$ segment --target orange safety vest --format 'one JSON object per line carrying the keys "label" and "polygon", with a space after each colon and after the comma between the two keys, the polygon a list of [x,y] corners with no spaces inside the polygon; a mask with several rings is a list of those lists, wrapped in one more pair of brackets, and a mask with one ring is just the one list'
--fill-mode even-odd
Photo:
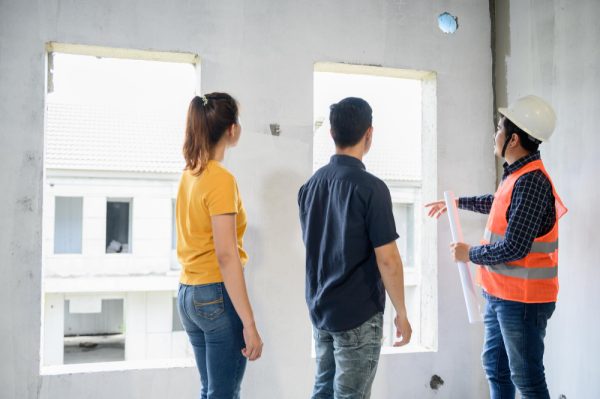
{"label": "orange safety vest", "polygon": [[488,219],[482,245],[492,244],[504,239],[508,224],[506,216],[510,205],[515,184],[518,179],[525,174],[537,170],[541,170],[551,183],[556,206],[556,220],[550,232],[534,240],[530,252],[523,258],[516,261],[498,264],[489,266],[485,265],[477,268],[477,279],[482,288],[491,295],[507,300],[530,303],[556,302],[559,287],[558,278],[558,221],[567,211],[556,191],[548,174],[541,160],[537,160],[527,164],[504,179],[496,192]]}

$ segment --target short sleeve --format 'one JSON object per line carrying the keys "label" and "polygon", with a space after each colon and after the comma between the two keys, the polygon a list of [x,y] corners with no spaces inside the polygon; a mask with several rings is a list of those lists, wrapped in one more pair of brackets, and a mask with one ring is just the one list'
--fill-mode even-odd
{"label": "short sleeve", "polygon": [[210,216],[226,214],[233,214],[238,213],[238,206],[239,200],[237,184],[234,177],[227,173],[222,173],[215,177],[211,184],[211,186],[206,195],[205,200]]}
{"label": "short sleeve", "polygon": [[374,248],[382,246],[396,240],[399,236],[396,231],[396,229],[392,206],[391,196],[388,187],[382,182],[372,185],[372,192],[369,200],[367,204],[367,208],[366,225],[369,238]]}

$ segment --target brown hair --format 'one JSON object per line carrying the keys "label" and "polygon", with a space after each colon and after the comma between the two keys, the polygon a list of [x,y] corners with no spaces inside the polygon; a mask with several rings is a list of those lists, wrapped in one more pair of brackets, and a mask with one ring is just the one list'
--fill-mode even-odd
{"label": "brown hair", "polygon": [[238,106],[236,100],[228,94],[215,92],[201,96],[195,96],[191,101],[188,109],[186,126],[185,139],[183,147],[183,153],[186,163],[186,169],[191,171],[198,170],[196,174],[199,175],[205,170],[209,161],[214,155],[214,149],[217,144],[231,125],[238,123]]}

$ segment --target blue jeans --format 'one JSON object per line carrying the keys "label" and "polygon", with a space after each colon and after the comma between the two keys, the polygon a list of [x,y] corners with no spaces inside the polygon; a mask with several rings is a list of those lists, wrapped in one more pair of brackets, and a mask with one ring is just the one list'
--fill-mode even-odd
{"label": "blue jeans", "polygon": [[203,285],[188,285],[180,284],[178,296],[178,310],[183,325],[188,335],[193,348],[202,383],[200,399],[238,399],[240,395],[240,387],[246,365],[246,359],[240,352],[245,345],[243,337],[243,325],[235,310],[227,293],[223,283],[216,283]]}
{"label": "blue jeans", "polygon": [[555,309],[555,302],[531,304],[505,300],[490,295],[484,291],[483,295],[486,300],[486,305],[484,318],[485,332],[485,339],[482,357],[483,366],[489,383],[491,399],[515,399],[515,386],[521,394],[522,399],[550,399],[546,383],[543,363],[544,345],[547,322]]}
{"label": "blue jeans", "polygon": [[383,313],[379,313],[358,327],[350,330],[339,332],[330,332],[313,328],[314,335],[317,367],[312,399],[366,399],[370,397],[371,388],[376,372],[382,343],[383,327]]}

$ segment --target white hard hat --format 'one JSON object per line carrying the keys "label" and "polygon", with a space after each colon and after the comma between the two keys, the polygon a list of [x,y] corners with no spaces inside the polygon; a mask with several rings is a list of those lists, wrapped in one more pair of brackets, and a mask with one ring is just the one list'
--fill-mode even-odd
{"label": "white hard hat", "polygon": [[541,98],[533,95],[529,95],[518,99],[507,108],[498,108],[499,113],[503,115],[528,134],[538,140],[543,142],[548,140],[553,133],[556,123],[556,116],[552,107],[545,101]]}

